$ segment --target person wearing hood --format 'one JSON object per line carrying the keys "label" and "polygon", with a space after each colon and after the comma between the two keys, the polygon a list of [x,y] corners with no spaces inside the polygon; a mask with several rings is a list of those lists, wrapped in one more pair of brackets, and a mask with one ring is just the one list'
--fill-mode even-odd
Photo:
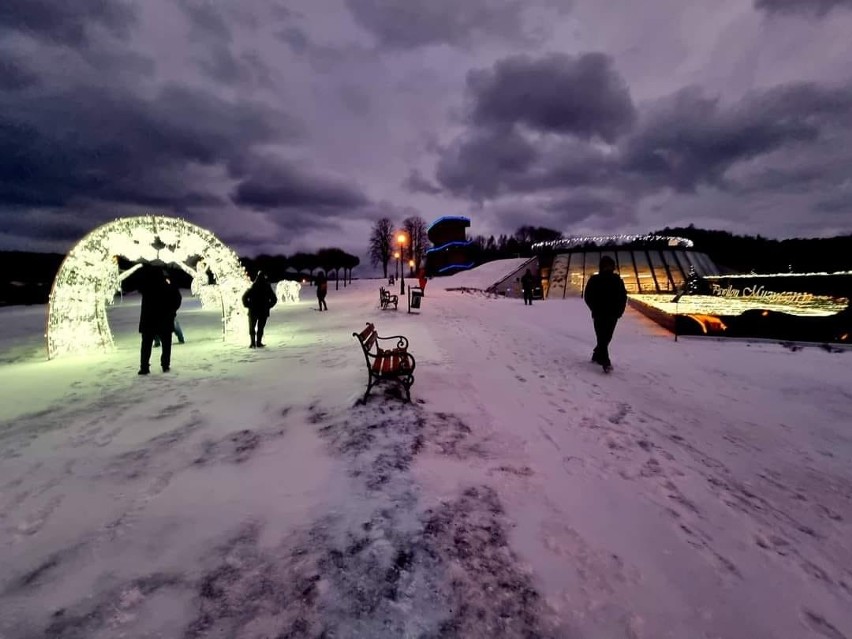
{"label": "person wearing hood", "polygon": [[592,362],[600,364],[607,373],[613,371],[608,349],[617,323],[626,309],[627,295],[623,280],[615,271],[615,262],[610,256],[602,256],[599,265],[599,272],[591,276],[586,286],[584,294],[584,300],[591,311],[597,343],[592,356]]}
{"label": "person wearing hood", "polygon": [[243,294],[242,301],[244,306],[248,309],[249,321],[250,348],[261,348],[266,347],[262,340],[264,331],[271,309],[277,302],[277,297],[263,272],[258,272],[257,276],[249,289]]}
{"label": "person wearing hood", "polygon": [[143,271],[143,279],[140,288],[142,298],[139,327],[141,338],[140,367],[138,375],[148,375],[150,371],[150,358],[154,339],[159,337],[162,347],[160,361],[163,372],[168,372],[170,368],[172,337],[176,313],[182,302],[182,297],[178,288],[170,283],[164,271],[147,265]]}

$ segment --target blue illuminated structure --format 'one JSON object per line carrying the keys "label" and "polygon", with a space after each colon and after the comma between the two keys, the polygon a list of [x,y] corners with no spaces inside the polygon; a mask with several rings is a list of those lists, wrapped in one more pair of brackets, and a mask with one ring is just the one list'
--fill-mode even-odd
{"label": "blue illuminated structure", "polygon": [[427,235],[434,247],[426,251],[426,269],[427,275],[438,275],[453,271],[468,269],[475,265],[472,259],[472,240],[466,239],[466,228],[470,226],[470,219],[462,216],[443,216],[434,221],[428,228]]}
{"label": "blue illuminated structure", "polygon": [[471,262],[467,264],[450,265],[438,270],[438,274],[443,274],[450,270],[456,269],[461,270],[467,269],[471,268],[475,266],[475,262]]}

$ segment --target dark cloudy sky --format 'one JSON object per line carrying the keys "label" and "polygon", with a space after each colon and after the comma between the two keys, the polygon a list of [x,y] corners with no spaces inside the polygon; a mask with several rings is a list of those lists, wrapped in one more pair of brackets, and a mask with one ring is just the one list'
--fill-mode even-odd
{"label": "dark cloudy sky", "polygon": [[118,216],[152,213],[183,216],[213,231],[242,254],[277,253],[335,245],[363,255],[371,222],[384,214],[398,220],[415,212],[430,220],[445,214],[470,214],[473,234],[508,232],[523,224],[546,225],[568,233],[639,232],[685,223],[777,237],[833,235],[852,231],[852,0],[243,0],[239,2],[184,0],[0,0],[0,249],[66,250],[89,230]]}

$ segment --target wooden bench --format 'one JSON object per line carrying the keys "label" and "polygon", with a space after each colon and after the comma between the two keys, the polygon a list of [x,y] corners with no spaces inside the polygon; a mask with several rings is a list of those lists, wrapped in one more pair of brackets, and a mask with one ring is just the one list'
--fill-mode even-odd
{"label": "wooden bench", "polygon": [[380,289],[380,306],[382,310],[388,310],[390,304],[393,304],[394,309],[397,310],[398,304],[398,295],[393,295],[387,290],[383,286]]}
{"label": "wooden bench", "polygon": [[[373,386],[383,381],[393,381],[398,383],[404,388],[406,401],[410,402],[410,389],[414,382],[415,359],[412,354],[408,352],[408,339],[403,336],[379,337],[373,323],[367,323],[366,328],[359,333],[356,332],[352,335],[358,339],[365,357],[368,375],[368,385],[361,403],[365,403],[368,395]],[[388,349],[382,348],[381,344],[395,341],[395,345]]]}

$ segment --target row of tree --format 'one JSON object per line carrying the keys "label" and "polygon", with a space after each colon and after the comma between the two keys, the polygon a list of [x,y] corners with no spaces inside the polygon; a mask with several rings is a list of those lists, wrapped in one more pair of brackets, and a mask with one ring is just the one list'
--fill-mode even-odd
{"label": "row of tree", "polygon": [[411,275],[417,273],[425,263],[425,256],[429,246],[429,242],[427,233],[428,227],[422,217],[416,215],[405,218],[401,225],[395,225],[390,218],[384,217],[376,221],[373,225],[369,241],[368,255],[373,266],[382,265],[384,277],[388,278],[388,267],[392,260],[399,260],[403,268],[408,265]]}
{"label": "row of tree", "polygon": [[504,234],[497,237],[493,236],[486,238],[482,235],[473,237],[472,246],[472,259],[475,263],[479,264],[499,259],[522,257],[531,257],[534,253],[532,247],[535,243],[555,240],[561,238],[562,234],[558,231],[544,227],[521,226],[511,235]]}
{"label": "row of tree", "polygon": [[321,270],[329,277],[334,273],[335,287],[339,288],[340,271],[343,271],[343,281],[344,287],[351,282],[352,270],[360,264],[360,258],[354,255],[349,254],[338,248],[331,247],[321,249],[314,253],[299,252],[291,256],[279,255],[259,255],[254,258],[240,258],[241,262],[252,278],[259,271],[263,271],[271,281],[294,280],[308,279],[313,282],[316,271]]}

